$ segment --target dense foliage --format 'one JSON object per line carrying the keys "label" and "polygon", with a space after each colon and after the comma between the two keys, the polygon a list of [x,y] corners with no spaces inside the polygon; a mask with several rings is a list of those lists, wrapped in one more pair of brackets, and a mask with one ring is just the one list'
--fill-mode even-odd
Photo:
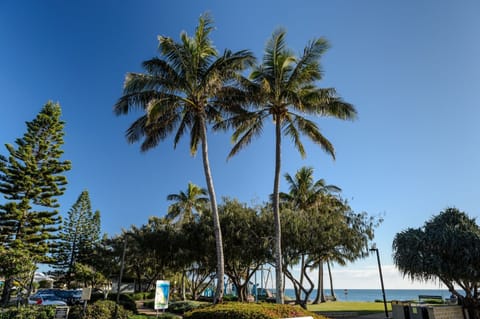
{"label": "dense foliage", "polygon": [[71,319],[128,319],[132,315],[132,311],[125,310],[120,304],[117,308],[117,317],[115,317],[115,311],[116,305],[114,301],[106,300],[100,300],[93,303],[87,305],[84,313],[82,315],[83,306],[77,306],[71,307],[70,312],[68,318]]}
{"label": "dense foliage", "polygon": [[250,103],[251,110],[242,110],[230,118],[223,126],[235,128],[232,138],[235,144],[230,152],[229,157],[234,155],[262,133],[266,122],[273,121],[275,134],[275,167],[272,202],[274,232],[275,238],[273,251],[275,255],[277,303],[283,303],[283,269],[280,200],[280,179],[281,173],[282,139],[284,135],[290,139],[302,157],[307,156],[301,137],[304,136],[334,158],[334,148],[330,141],[322,134],[316,123],[312,121],[310,117],[315,116],[319,117],[326,116],[344,120],[355,119],[357,110],[350,104],[345,102],[338,96],[333,88],[321,88],[317,86],[317,81],[321,80],[323,75],[320,62],[321,57],[329,47],[328,41],[323,38],[311,40],[305,47],[302,55],[297,56],[286,46],[286,30],[278,29],[272,35],[266,45],[261,63],[255,66],[250,75],[250,83],[244,83]]}
{"label": "dense foliage", "polygon": [[54,319],[55,313],[55,306],[32,306],[28,307],[21,307],[9,308],[0,312],[0,319]]}
{"label": "dense foliage", "polygon": [[54,256],[56,260],[55,268],[60,269],[56,276],[60,275],[69,288],[71,288],[71,283],[74,278],[76,269],[82,271],[81,279],[85,278],[85,270],[83,270],[90,263],[91,258],[100,239],[100,211],[93,212],[88,191],[84,189],[69,211],[67,216],[63,223],[59,238],[59,245],[55,252]]}
{"label": "dense foliage", "polygon": [[[4,204],[0,205],[0,239],[5,249],[4,254],[18,254],[18,250],[27,252],[33,264],[51,262],[49,255],[56,244],[55,237],[60,225],[61,219],[57,210],[59,206],[57,197],[64,193],[67,182],[66,178],[63,174],[71,168],[70,162],[61,159],[62,152],[64,122],[60,120],[61,110],[59,104],[48,102],[32,121],[26,123],[27,129],[26,133],[15,141],[16,147],[10,144],[6,144],[9,157],[0,156],[0,192],[6,200]],[[1,296],[4,304],[8,301],[13,278],[8,276]]]}
{"label": "dense foliage", "polygon": [[295,317],[310,316],[316,319],[325,318],[316,314],[305,310],[297,306],[285,305],[280,305],[268,303],[226,303],[224,304],[202,308],[189,312],[184,315],[184,319],[273,319]]}
{"label": "dense foliage", "polygon": [[[447,208],[429,220],[420,228],[410,228],[395,235],[393,244],[394,262],[403,274],[413,279],[424,280],[439,280],[447,287],[452,294],[456,295],[460,302],[470,309],[470,318],[480,318],[480,303],[478,298],[479,294],[480,271],[478,267],[480,263],[480,228],[474,219],[455,208]],[[457,286],[463,289],[463,293],[457,290]]]}
{"label": "dense foliage", "polygon": [[[190,154],[195,155],[200,144],[205,176],[213,219],[216,244],[217,270],[216,269],[217,282],[216,297],[220,302],[223,297],[224,282],[224,268],[223,245],[216,197],[209,158],[207,135],[209,125],[222,119],[222,114],[233,105],[232,100],[234,96],[236,77],[254,58],[248,50],[233,52],[226,50],[221,55],[213,45],[210,34],[214,29],[212,17],[203,14],[192,37],[183,32],[178,42],[169,37],[159,36],[159,56],[142,63],[146,73],[130,73],[126,76],[123,95],[114,107],[116,114],[126,114],[139,108],[144,111],[144,115],[134,122],[127,131],[128,142],[142,141],[141,150],[145,151],[154,147],[171,135],[174,135],[174,147],[188,131],[190,138]],[[222,103],[217,97],[222,95],[229,95],[228,103]]]}

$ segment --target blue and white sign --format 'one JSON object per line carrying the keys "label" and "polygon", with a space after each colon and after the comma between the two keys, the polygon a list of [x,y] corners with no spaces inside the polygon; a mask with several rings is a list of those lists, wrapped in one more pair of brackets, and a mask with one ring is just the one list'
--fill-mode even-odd
{"label": "blue and white sign", "polygon": [[169,281],[159,280],[157,281],[156,282],[156,288],[155,297],[154,308],[155,310],[162,309],[167,309],[168,307],[170,285]]}

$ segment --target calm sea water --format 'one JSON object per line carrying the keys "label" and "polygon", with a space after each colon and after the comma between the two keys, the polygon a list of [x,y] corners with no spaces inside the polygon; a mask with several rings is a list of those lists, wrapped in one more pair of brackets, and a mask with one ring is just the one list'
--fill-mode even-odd
{"label": "calm sea water", "polygon": [[[427,289],[416,290],[410,289],[386,289],[385,293],[387,301],[396,300],[402,301],[411,300],[418,300],[418,295],[429,295],[442,296],[444,299],[450,296],[448,290],[435,289],[431,290]],[[382,300],[383,298],[381,289],[350,289],[346,290],[342,289],[334,289],[338,301],[369,301]],[[285,295],[295,299],[294,289],[285,289]],[[314,290],[309,299],[314,299],[316,296],[316,290]],[[330,290],[325,290],[325,295],[330,295]]]}

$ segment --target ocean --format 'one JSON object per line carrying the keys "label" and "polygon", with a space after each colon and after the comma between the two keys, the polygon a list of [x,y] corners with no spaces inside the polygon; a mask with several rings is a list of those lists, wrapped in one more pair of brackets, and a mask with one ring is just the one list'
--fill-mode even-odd
{"label": "ocean", "polygon": [[[385,289],[386,301],[396,300],[401,301],[414,300],[418,300],[419,295],[427,295],[442,296],[443,299],[451,297],[448,290],[436,289],[422,289],[418,290],[412,289]],[[368,301],[372,302],[376,300],[383,300],[383,297],[381,289],[334,289],[338,301]],[[285,295],[291,298],[295,299],[295,294],[293,289],[285,289]],[[314,290],[309,299],[313,300],[316,296],[316,290]],[[325,290],[325,294],[326,296],[330,295],[330,290]]]}

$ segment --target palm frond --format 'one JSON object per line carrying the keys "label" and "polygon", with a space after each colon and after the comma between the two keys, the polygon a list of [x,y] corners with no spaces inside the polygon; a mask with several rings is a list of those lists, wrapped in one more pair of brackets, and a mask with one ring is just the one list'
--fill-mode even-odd
{"label": "palm frond", "polygon": [[186,52],[185,48],[182,44],[176,43],[171,37],[158,36],[159,46],[159,50],[163,57],[164,56],[168,64],[173,68],[180,78],[185,78],[187,70],[189,70],[189,59],[188,52]]}
{"label": "palm frond", "polygon": [[145,136],[145,127],[148,120],[148,118],[145,114],[133,122],[127,130],[126,133],[127,142],[131,144],[138,141],[144,136]]}
{"label": "palm frond", "polygon": [[285,40],[286,32],[283,28],[279,28],[273,32],[272,37],[268,41],[266,45],[263,61],[264,73],[268,74],[272,78],[276,78],[276,74],[275,74],[278,70],[278,63],[279,59],[286,49],[286,44]]}
{"label": "palm frond", "polygon": [[298,151],[303,159],[306,157],[306,152],[302,142],[301,141],[299,132],[296,127],[295,123],[292,122],[289,117],[286,117],[284,123],[284,127],[283,132],[286,136],[290,137],[295,147]]}
{"label": "palm frond", "polygon": [[171,90],[179,90],[184,85],[181,77],[177,73],[174,68],[169,65],[167,61],[155,57],[151,59],[143,62],[142,66],[145,70],[154,80],[158,82],[157,85],[162,85],[162,87],[168,88]]}
{"label": "palm frond", "polygon": [[299,58],[297,63],[289,79],[288,87],[299,85],[297,84],[302,83],[306,83],[311,82],[322,79],[322,72],[320,64],[320,59],[323,54],[329,47],[328,40],[321,38],[310,41],[304,49],[303,55]]}
{"label": "palm frond", "polygon": [[306,113],[316,115],[333,117],[338,119],[347,120],[355,120],[357,117],[357,112],[355,108],[352,104],[345,102],[336,94],[336,90],[332,88],[307,88],[302,91],[302,99],[304,103]]}
{"label": "palm frond", "polygon": [[209,37],[210,33],[214,30],[214,22],[213,18],[210,14],[206,13],[200,16],[198,25],[195,30],[195,43],[202,55],[202,58],[205,58],[209,56],[216,56],[216,51],[212,44],[212,42]]}
{"label": "palm frond", "polygon": [[251,143],[252,139],[260,135],[263,131],[263,122],[265,115],[261,112],[257,112],[253,113],[249,113],[249,118],[244,118],[243,122],[234,124],[236,128],[232,136],[232,141],[235,143],[227,158],[231,158],[241,150]]}
{"label": "palm frond", "polygon": [[292,113],[288,113],[292,116],[293,120],[292,124],[303,134],[310,138],[310,140],[321,147],[323,151],[332,156],[333,159],[335,159],[335,153],[334,148],[330,141],[322,135],[318,127],[314,122],[307,119],[301,116]]}
{"label": "palm frond", "polygon": [[181,119],[175,135],[174,138],[174,148],[176,148],[176,147],[179,142],[181,138],[185,133],[187,129],[191,127],[193,124],[193,116],[191,112],[183,112],[181,116]]}
{"label": "palm frond", "polygon": [[202,121],[201,116],[195,115],[194,114],[194,118],[190,131],[190,152],[193,157],[197,152],[198,147],[198,143],[202,142],[202,125],[206,125],[203,123],[199,122]]}

